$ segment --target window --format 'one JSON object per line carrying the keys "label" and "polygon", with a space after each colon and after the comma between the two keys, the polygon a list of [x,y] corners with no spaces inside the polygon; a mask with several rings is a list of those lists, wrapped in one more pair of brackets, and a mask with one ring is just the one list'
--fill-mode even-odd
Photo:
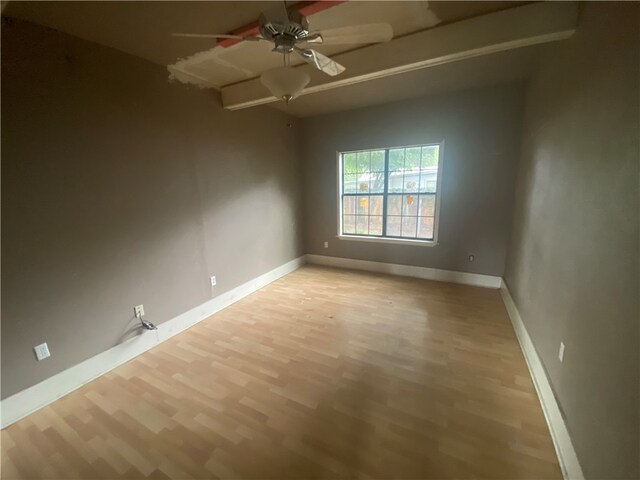
{"label": "window", "polygon": [[339,153],[340,208],[339,236],[342,238],[396,241],[401,242],[420,242],[426,244],[435,244],[437,237],[437,228],[441,166],[442,160],[442,144],[425,145]]}

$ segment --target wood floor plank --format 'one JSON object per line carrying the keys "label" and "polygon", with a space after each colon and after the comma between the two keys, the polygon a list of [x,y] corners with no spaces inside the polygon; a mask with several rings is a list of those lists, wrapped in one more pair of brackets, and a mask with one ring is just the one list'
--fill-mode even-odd
{"label": "wood floor plank", "polygon": [[352,478],[562,478],[555,452],[532,381],[501,299],[497,290],[306,265],[2,431],[2,478],[239,478],[272,479]]}

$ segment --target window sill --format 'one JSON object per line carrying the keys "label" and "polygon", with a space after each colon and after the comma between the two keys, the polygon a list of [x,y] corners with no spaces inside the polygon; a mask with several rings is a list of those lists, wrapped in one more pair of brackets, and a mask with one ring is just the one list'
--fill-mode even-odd
{"label": "window sill", "polygon": [[377,237],[360,236],[344,235],[337,235],[337,238],[341,240],[357,241],[392,244],[414,246],[433,247],[438,245],[437,241],[418,240],[406,239],[385,238]]}

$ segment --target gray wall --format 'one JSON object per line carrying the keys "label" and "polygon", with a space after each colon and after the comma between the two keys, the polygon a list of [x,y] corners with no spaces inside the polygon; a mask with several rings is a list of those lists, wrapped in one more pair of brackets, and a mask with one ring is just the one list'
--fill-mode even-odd
{"label": "gray wall", "polygon": [[[31,24],[10,22],[2,28],[2,398],[10,395],[119,343],[131,333],[133,305],[144,304],[148,319],[159,324],[302,254],[297,126],[286,128],[292,118],[266,107],[231,113],[222,110],[214,94],[167,82],[165,69],[131,56]],[[53,357],[37,363],[31,347],[44,341],[48,342]],[[208,276],[218,276],[218,287],[210,288]]]}
{"label": "gray wall", "polygon": [[[305,233],[307,253],[479,273],[502,276],[512,213],[512,201],[516,168],[520,145],[523,90],[521,85],[513,84],[470,90],[447,95],[416,99],[311,118],[303,120],[304,145]],[[439,230],[439,246],[431,247],[375,243],[337,239],[337,167],[336,152],[341,151],[437,142],[445,140]],[[468,261],[468,253],[476,255],[473,264]],[[329,248],[323,248],[323,241],[329,241]]]}
{"label": "gray wall", "polygon": [[[266,108],[225,113],[213,94],[166,82],[166,72],[157,65],[68,36],[25,23],[2,25],[2,397],[6,397],[119,343],[131,334],[133,305],[144,302],[148,318],[158,324],[303,253],[301,203],[305,206],[306,251],[311,253],[502,275],[508,234],[512,234],[505,277],[550,378],[588,478],[638,477],[639,292],[638,163],[639,5],[601,5],[588,3],[575,38],[548,46],[539,70],[528,87],[522,157],[517,184],[514,223],[511,231],[513,187],[519,153],[523,94],[520,85],[491,87],[311,118],[299,129],[289,117]],[[336,239],[336,151],[431,142],[446,140],[439,245],[432,248],[340,241]],[[49,343],[53,357],[36,363],[31,348],[44,340]],[[304,134],[304,198],[300,189],[299,138]],[[564,364],[557,362],[559,341],[567,343]],[[216,273],[219,286],[212,290],[207,277]],[[468,263],[467,253],[475,253],[477,262]]]}
{"label": "gray wall", "polygon": [[[639,337],[639,150],[639,118],[640,4],[586,3],[581,16],[579,30],[572,39],[548,47],[528,90],[522,158],[517,187],[515,220],[506,273],[507,283],[550,378],[587,478],[639,478]],[[563,364],[557,359],[560,341],[567,344]]]}

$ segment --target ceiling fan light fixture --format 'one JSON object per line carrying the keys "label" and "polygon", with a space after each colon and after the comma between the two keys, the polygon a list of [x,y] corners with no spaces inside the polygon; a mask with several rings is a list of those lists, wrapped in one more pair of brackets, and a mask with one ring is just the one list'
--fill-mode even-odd
{"label": "ceiling fan light fixture", "polygon": [[310,81],[310,76],[300,69],[289,67],[279,67],[263,73],[260,78],[262,84],[266,86],[275,97],[282,99],[287,103],[299,96]]}

